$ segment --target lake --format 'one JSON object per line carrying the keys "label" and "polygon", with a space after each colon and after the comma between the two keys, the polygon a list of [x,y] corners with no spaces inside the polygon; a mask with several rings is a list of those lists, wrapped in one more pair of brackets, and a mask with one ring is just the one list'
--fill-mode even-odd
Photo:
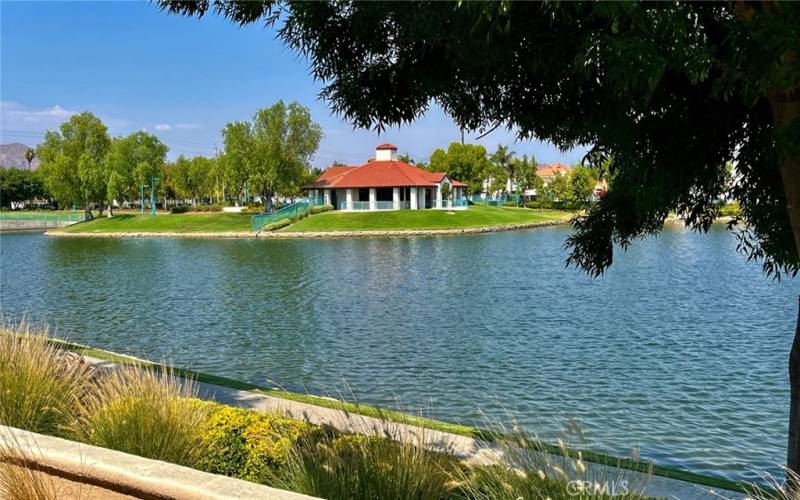
{"label": "lake", "polygon": [[0,306],[6,322],[27,316],[33,321],[47,322],[72,341],[160,360],[242,380],[405,409],[449,421],[482,425],[485,418],[514,419],[543,438],[552,438],[569,419],[578,419],[587,439],[579,445],[625,455],[638,446],[642,457],[664,464],[735,479],[755,479],[765,472],[782,475],[788,407],[787,357],[793,333],[800,282],[789,279],[776,283],[736,252],[736,239],[718,224],[705,236],[674,227],[617,255],[613,268],[596,280],[564,266],[566,227],[454,237],[317,240],[207,240],[50,238],[38,233],[8,233],[0,236]]}

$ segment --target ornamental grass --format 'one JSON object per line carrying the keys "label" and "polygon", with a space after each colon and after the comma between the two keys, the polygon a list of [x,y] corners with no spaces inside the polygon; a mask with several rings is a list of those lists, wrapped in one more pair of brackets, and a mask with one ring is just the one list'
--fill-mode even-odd
{"label": "ornamental grass", "polygon": [[13,443],[0,442],[0,498],[19,500],[54,500],[61,497],[53,478],[39,470],[35,465],[35,461],[28,456]]}
{"label": "ornamental grass", "polygon": [[457,479],[464,498],[475,500],[560,499],[599,500],[621,499],[645,499],[643,492],[652,474],[643,475],[611,466],[587,466],[581,453],[572,451],[565,443],[574,435],[583,436],[575,422],[570,423],[557,447],[548,446],[516,425],[510,430],[493,421],[489,426],[495,430],[496,441],[484,444],[483,456],[492,457],[491,463],[460,469],[460,475]]}
{"label": "ornamental grass", "polygon": [[0,424],[45,434],[63,435],[64,428],[74,417],[80,402],[91,388],[93,369],[78,356],[60,349],[48,340],[46,331],[35,331],[24,324],[14,329],[0,327]]}
{"label": "ornamental grass", "polygon": [[278,487],[331,500],[347,499],[430,500],[451,498],[455,491],[455,485],[452,480],[453,470],[459,466],[458,461],[451,456],[426,450],[421,439],[414,442],[403,440],[397,441],[388,437],[347,434],[328,432],[322,440],[316,435],[314,440],[293,448],[284,467],[279,470],[273,484]]}
{"label": "ornamental grass", "polygon": [[196,385],[190,380],[181,378],[170,369],[156,371],[150,367],[134,366],[115,369],[103,375],[97,382],[96,388],[79,404],[77,416],[71,429],[76,438],[88,443],[153,459],[162,460],[186,466],[195,466],[202,458],[207,448],[199,431],[208,416],[208,408],[196,399],[197,393]]}

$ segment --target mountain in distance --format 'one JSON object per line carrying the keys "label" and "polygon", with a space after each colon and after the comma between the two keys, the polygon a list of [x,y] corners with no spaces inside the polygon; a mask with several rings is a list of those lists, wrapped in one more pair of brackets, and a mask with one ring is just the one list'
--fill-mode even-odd
{"label": "mountain in distance", "polygon": [[[12,143],[10,144],[0,144],[0,167],[7,168],[15,168],[28,169],[28,163],[25,157],[26,152],[30,147],[21,143]],[[31,164],[31,168],[35,170],[41,162],[38,158],[34,158]]]}

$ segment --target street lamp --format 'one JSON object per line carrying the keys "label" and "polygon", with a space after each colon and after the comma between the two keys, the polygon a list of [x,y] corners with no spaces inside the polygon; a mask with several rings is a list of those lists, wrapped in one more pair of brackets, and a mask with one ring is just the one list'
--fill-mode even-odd
{"label": "street lamp", "polygon": [[156,184],[159,177],[153,176],[151,178],[151,216],[156,216],[156,199],[155,201]]}

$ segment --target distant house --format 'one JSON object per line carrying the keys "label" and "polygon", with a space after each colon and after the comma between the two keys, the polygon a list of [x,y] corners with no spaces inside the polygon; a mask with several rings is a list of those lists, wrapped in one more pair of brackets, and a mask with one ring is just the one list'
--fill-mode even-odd
{"label": "distant house", "polygon": [[564,164],[558,162],[548,165],[537,165],[537,175],[542,178],[544,185],[548,185],[550,181],[554,176],[559,175],[563,175],[568,174],[571,169],[572,168]]}
{"label": "distant house", "polygon": [[[467,209],[466,185],[458,180],[452,179],[442,172],[432,173],[411,165],[398,159],[397,147],[391,144],[380,144],[375,151],[375,158],[359,166],[333,166],[324,171],[316,181],[304,188],[311,198],[318,199],[323,198],[325,204],[333,205],[335,209],[346,211],[370,211],[412,209]],[[446,199],[442,192],[448,185],[451,193],[450,199]]]}
{"label": "distant house", "polygon": [[[557,175],[567,175],[573,168],[561,163],[557,162],[549,165],[537,165],[537,173],[542,179],[545,186]],[[595,198],[599,198],[605,195],[608,190],[608,182],[604,179],[599,179],[596,183],[593,192]]]}

